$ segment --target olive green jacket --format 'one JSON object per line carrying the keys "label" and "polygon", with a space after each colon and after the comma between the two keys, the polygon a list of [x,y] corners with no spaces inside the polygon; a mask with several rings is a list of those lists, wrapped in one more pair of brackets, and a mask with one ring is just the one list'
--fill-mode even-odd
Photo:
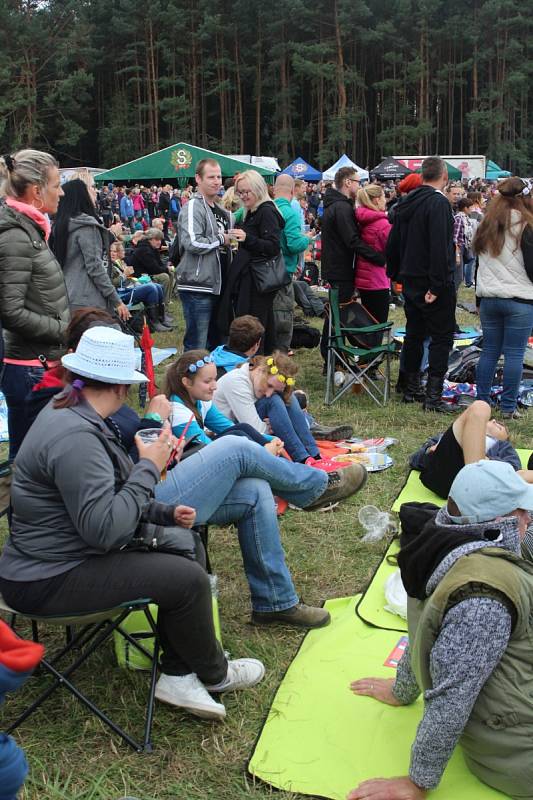
{"label": "olive green jacket", "polygon": [[41,228],[29,218],[2,203],[0,207],[0,316],[4,331],[6,357],[24,360],[34,360],[41,356],[47,360],[56,360],[61,354],[63,337],[70,318],[66,288],[62,270],[46,242]]}

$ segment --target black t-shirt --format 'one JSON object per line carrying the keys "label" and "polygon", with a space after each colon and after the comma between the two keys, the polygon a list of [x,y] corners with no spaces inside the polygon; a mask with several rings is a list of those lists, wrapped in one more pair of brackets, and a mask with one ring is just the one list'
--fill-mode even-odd
{"label": "black t-shirt", "polygon": [[[210,207],[216,222],[217,229],[219,234],[223,234],[228,233],[230,226],[230,222],[228,216],[224,214],[216,204]],[[228,263],[227,251],[226,247],[221,247],[219,252],[222,271],[222,275],[223,281],[225,276]]]}

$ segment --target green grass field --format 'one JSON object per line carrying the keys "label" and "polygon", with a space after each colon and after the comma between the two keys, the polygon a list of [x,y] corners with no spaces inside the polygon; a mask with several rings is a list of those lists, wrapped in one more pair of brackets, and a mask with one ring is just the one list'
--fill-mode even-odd
{"label": "green grass field", "polygon": [[[143,800],[237,800],[272,796],[284,800],[297,797],[257,783],[246,773],[246,764],[275,692],[304,635],[288,628],[257,629],[251,626],[248,589],[244,577],[238,543],[234,529],[210,529],[210,552],[214,570],[219,575],[221,621],[224,645],[234,656],[253,656],[263,660],[267,669],[265,680],[251,691],[224,695],[228,714],[225,724],[206,723],[157,703],[152,737],[156,748],[152,755],[135,755],[65,692],[57,693],[15,733],[17,739],[27,751],[31,772],[21,797],[27,800],[111,800],[130,794]],[[345,421],[352,423],[358,436],[394,435],[400,442],[389,450],[396,464],[384,473],[371,474],[364,491],[332,512],[309,514],[290,511],[280,520],[281,534],[298,591],[306,602],[320,605],[328,598],[353,594],[364,589],[387,545],[385,541],[372,545],[363,544],[356,511],[368,502],[388,510],[408,474],[407,456],[429,435],[443,429],[450,421],[440,415],[426,414],[417,407],[401,405],[394,393],[388,406],[381,410],[362,395],[351,395],[330,409],[323,406],[324,386],[318,350],[296,352],[301,369],[298,384],[309,392],[311,412],[322,422]],[[124,725],[142,724],[147,675],[118,669],[111,646],[107,648],[79,673],[78,681],[87,693],[97,698],[100,704]],[[36,676],[3,707],[4,720],[10,720],[45,681]],[[533,446],[531,421],[512,422],[513,440],[524,448]],[[176,332],[156,336],[158,345],[181,345],[182,326]],[[463,324],[475,324],[475,318],[462,311],[458,317]],[[403,313],[393,312],[397,322],[403,325]]]}

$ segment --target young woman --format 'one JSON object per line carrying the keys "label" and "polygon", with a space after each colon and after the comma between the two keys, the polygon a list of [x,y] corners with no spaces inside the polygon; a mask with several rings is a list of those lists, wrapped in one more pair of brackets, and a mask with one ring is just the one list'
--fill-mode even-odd
{"label": "young woman", "polygon": [[[213,437],[208,435],[207,431],[219,436],[226,434],[244,435],[266,448],[275,455],[282,449],[283,443],[270,437],[263,436],[248,424],[237,424],[219,411],[213,402],[213,398],[217,384],[217,370],[213,358],[204,350],[192,350],[186,352],[168,368],[166,378],[166,393],[172,405],[171,422],[174,435],[180,436],[188,424],[186,439],[191,445],[207,445],[213,441]],[[188,425],[192,413],[194,416],[193,421]]]}
{"label": "young woman", "polygon": [[232,320],[236,317],[248,314],[257,317],[265,328],[265,336],[261,344],[261,352],[272,352],[276,341],[273,305],[276,291],[265,294],[258,294],[251,269],[251,259],[267,260],[279,255],[281,231],[285,224],[280,212],[270,198],[267,186],[262,176],[252,170],[246,170],[235,179],[235,193],[242,201],[244,212],[242,224],[238,227],[230,230],[230,236],[238,242],[238,249],[232,261],[219,306],[218,319],[219,329],[222,334],[227,334]]}
{"label": "young woman", "polygon": [[276,352],[270,357],[255,356],[247,363],[221,377],[218,382],[215,394],[215,401],[221,412],[234,421],[248,424],[263,435],[271,433],[284,442],[285,449],[294,461],[320,467],[320,453],[299,403],[293,392],[298,367],[294,360],[283,353]]}
{"label": "young woman", "polygon": [[[376,251],[384,254],[391,226],[386,211],[386,200],[383,188],[376,184],[371,184],[358,190],[357,197],[358,206],[355,213],[361,235],[362,240]],[[385,266],[379,266],[370,262],[359,256],[356,264],[355,285],[361,297],[362,304],[375,318],[380,323],[385,323],[388,318],[390,299],[390,280],[387,276]]]}
{"label": "young woman", "polygon": [[517,177],[509,177],[498,185],[498,195],[492,199],[474,237],[473,248],[479,259],[476,286],[476,293],[480,300],[480,316],[483,332],[483,345],[476,376],[477,398],[488,402],[498,360],[502,352],[504,357],[503,388],[501,410],[504,418],[517,418],[521,416],[517,409],[517,395],[522,374],[525,349],[533,327],[533,187],[531,182]]}
{"label": "young woman", "polygon": [[63,269],[71,310],[89,306],[98,307],[117,314],[124,322],[131,316],[127,306],[123,303],[111,281],[109,265],[109,249],[111,238],[109,232],[99,221],[95,206],[96,191],[92,178],[89,188],[82,179],[74,179],[63,185],[63,196],[60,201],[51,236],[51,247]]}
{"label": "young woman", "polygon": [[129,305],[140,302],[144,304],[147,321],[151,332],[167,332],[173,328],[169,325],[164,324],[164,295],[162,287],[158,284],[151,281],[146,283],[139,283],[134,278],[134,268],[126,264],[124,257],[125,253],[123,243],[116,241],[111,244],[110,251],[112,274],[112,281],[122,301]]}
{"label": "young woman", "polygon": [[140,460],[134,466],[105,420],[122,406],[130,386],[147,380],[135,368],[134,339],[112,328],[95,327],[85,332],[76,351],[61,360],[68,373],[69,386],[37,417],[20,450],[11,491],[13,517],[10,535],[0,558],[0,589],[7,602],[16,610],[53,615],[104,610],[137,598],[150,597],[159,606],[158,623],[162,646],[161,673],[156,690],[156,698],[205,718],[224,719],[226,709],[208,693],[252,686],[263,678],[264,666],[254,659],[228,662],[214,635],[209,579],[201,564],[173,554],[125,550],[142,522],[190,528],[195,522],[195,509],[182,505],[168,506],[152,502],[152,492],[175,444],[168,426],[163,428],[157,442],[147,446],[136,436]]}
{"label": "young woman", "polygon": [[30,388],[41,379],[46,366],[56,363],[62,351],[62,339],[70,318],[68,301],[63,272],[48,244],[50,229],[48,216],[56,213],[59,201],[63,194],[57,163],[51,155],[40,151],[28,149],[4,157],[0,162],[1,190],[4,200],[0,208],[0,317],[4,327],[5,353],[2,387],[8,407],[9,459],[13,460],[29,426],[25,409],[25,397]]}

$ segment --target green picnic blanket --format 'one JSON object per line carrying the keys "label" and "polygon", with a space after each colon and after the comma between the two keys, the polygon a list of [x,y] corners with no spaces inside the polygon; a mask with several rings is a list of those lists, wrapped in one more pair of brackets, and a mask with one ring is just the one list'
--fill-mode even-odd
{"label": "green picnic blanket", "polygon": [[[251,774],[281,790],[336,800],[344,800],[348,791],[363,781],[375,777],[389,777],[407,774],[411,746],[422,711],[421,700],[412,706],[395,708],[381,704],[370,698],[353,695],[348,686],[353,679],[369,676],[393,677],[395,668],[384,665],[402,638],[402,633],[370,627],[354,614],[360,596],[328,601],[326,605],[333,618],[329,627],[309,632],[278,690],[248,766]],[[450,761],[439,786],[430,796],[436,800],[502,800],[505,796],[480,783],[466,767],[461,751],[457,748]]]}

